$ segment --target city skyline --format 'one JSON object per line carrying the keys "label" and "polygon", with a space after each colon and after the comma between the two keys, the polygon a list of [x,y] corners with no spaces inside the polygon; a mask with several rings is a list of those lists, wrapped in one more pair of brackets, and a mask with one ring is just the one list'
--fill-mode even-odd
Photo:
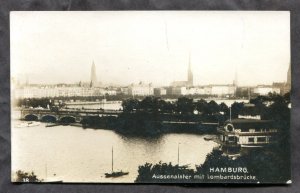
{"label": "city skyline", "polygon": [[[110,12],[79,12],[73,13],[41,12],[37,18],[34,12],[12,12],[11,17],[11,36],[15,37],[11,41],[11,76],[26,81],[27,77],[30,83],[52,84],[61,83],[90,82],[90,67],[94,62],[98,81],[107,84],[126,85],[142,81],[159,86],[169,86],[172,81],[187,81],[187,73],[189,62],[192,69],[194,81],[194,85],[221,84],[232,84],[237,75],[239,86],[251,86],[261,84],[271,84],[275,82],[285,82],[287,73],[290,63],[289,12],[233,12],[225,11],[219,12],[187,11]],[[64,68],[68,68],[67,76]]]}

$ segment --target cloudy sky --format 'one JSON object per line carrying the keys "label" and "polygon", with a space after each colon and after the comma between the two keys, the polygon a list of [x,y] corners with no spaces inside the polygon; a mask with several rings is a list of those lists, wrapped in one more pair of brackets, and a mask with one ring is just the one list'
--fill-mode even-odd
{"label": "cloudy sky", "polygon": [[156,86],[167,85],[176,80],[186,80],[189,55],[196,85],[215,84],[231,84],[237,71],[239,85],[247,85],[268,84],[285,81],[290,60],[290,13],[282,11],[256,12],[225,11],[221,12],[205,11],[117,11],[73,12],[11,12],[11,71],[12,77],[23,80],[27,77],[30,83],[71,83],[90,80],[91,66],[94,60],[98,80],[106,84],[119,84],[124,85],[138,81],[151,82]]}

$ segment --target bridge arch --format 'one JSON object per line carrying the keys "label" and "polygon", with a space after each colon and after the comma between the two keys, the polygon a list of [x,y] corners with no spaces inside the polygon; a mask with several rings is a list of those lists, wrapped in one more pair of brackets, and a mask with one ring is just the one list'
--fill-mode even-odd
{"label": "bridge arch", "polygon": [[38,116],[34,114],[28,114],[24,116],[24,119],[27,121],[38,121]]}
{"label": "bridge arch", "polygon": [[44,122],[49,122],[53,123],[57,121],[57,118],[53,115],[44,115],[43,117],[42,115],[41,121]]}
{"label": "bridge arch", "polygon": [[75,123],[76,122],[76,118],[73,116],[64,116],[60,118],[60,122],[63,124]]}

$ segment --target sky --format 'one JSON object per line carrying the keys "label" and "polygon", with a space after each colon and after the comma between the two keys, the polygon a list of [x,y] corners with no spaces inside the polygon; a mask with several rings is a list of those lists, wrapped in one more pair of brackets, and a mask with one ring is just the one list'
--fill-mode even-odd
{"label": "sky", "polygon": [[168,86],[173,81],[187,80],[187,70],[190,56],[191,65],[194,77],[194,85],[221,84],[231,84],[237,73],[238,85],[243,86],[251,86],[261,84],[271,84],[275,82],[285,82],[290,61],[290,14],[286,11],[103,11],[87,12],[77,11],[61,12],[22,11],[18,12],[11,12],[10,18],[11,36],[11,76],[24,82],[27,76],[29,83],[51,84],[62,83],[89,82],[91,77],[91,68],[93,61],[96,66],[97,79],[104,84],[126,85],[139,82],[152,83],[157,86]]}

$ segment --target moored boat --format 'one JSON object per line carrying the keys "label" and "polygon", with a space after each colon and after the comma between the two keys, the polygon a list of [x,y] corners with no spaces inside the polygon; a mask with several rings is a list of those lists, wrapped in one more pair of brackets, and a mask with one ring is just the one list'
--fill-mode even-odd
{"label": "moored boat", "polygon": [[214,140],[214,137],[204,137],[204,140],[209,141]]}
{"label": "moored boat", "polygon": [[128,172],[124,172],[121,170],[122,171],[117,171],[115,172],[113,168],[113,146],[112,149],[112,172],[110,173],[105,173],[105,177],[107,178],[112,177],[119,177],[124,175],[128,175],[130,173]]}
{"label": "moored boat", "polygon": [[80,123],[71,123],[70,126],[81,127],[82,127],[84,126]]}
{"label": "moored boat", "polygon": [[106,178],[111,177],[119,177],[124,175],[128,175],[129,173],[130,172],[117,171],[119,172],[105,173],[105,176]]}
{"label": "moored boat", "polygon": [[52,127],[59,126],[61,124],[55,123],[49,123],[44,127]]}
{"label": "moored boat", "polygon": [[21,123],[15,126],[18,128],[29,127],[34,127],[40,125],[40,123],[38,122],[23,122],[25,123]]}

